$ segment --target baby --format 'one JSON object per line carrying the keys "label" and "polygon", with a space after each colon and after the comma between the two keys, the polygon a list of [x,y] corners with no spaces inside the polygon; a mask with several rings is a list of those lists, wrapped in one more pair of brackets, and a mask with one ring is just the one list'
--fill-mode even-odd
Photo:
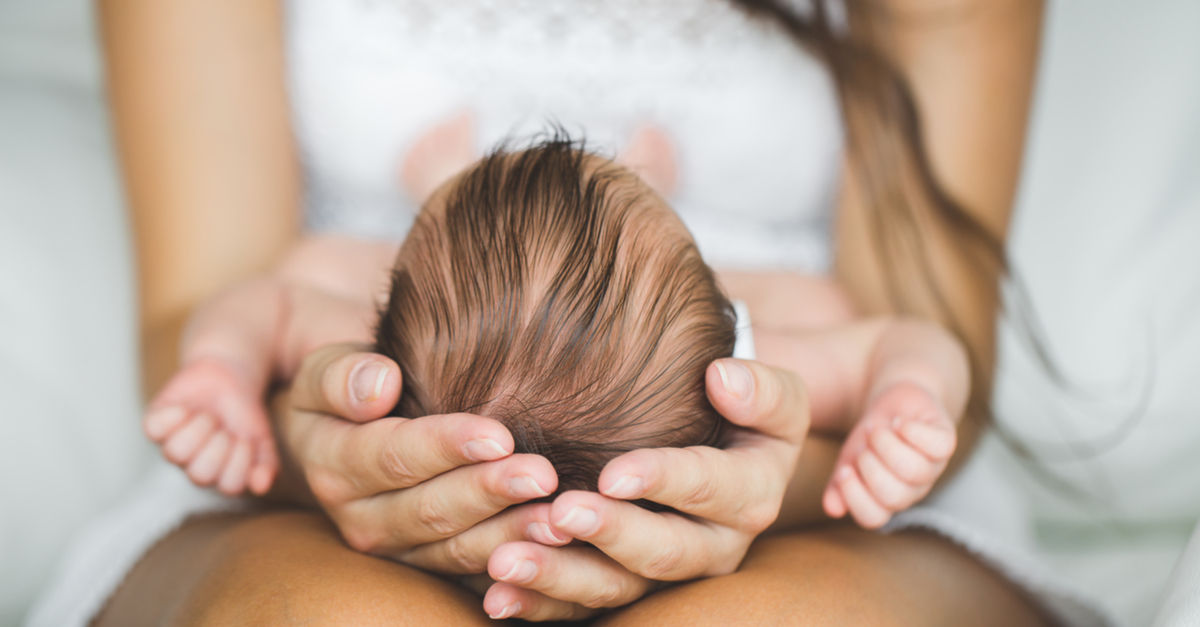
{"label": "baby", "polygon": [[[404,391],[393,414],[410,417],[467,411],[501,420],[513,434],[516,452],[542,454],[556,467],[560,490],[595,489],[600,469],[617,454],[643,447],[721,446],[725,423],[707,401],[703,376],[709,363],[732,353],[735,321],[731,306],[682,223],[661,198],[629,170],[585,152],[566,139],[552,139],[520,152],[496,151],[433,192],[396,256],[389,296],[376,325],[376,350],[400,364]],[[825,493],[826,512],[839,517],[860,507],[865,495],[893,512],[912,504],[929,490],[954,448],[954,423],[966,400],[966,365],[960,346],[938,328],[896,320],[849,321],[825,334],[808,331],[794,352],[766,351],[778,365],[802,372],[832,371],[809,380],[814,430],[848,434],[841,466]],[[277,466],[262,400],[268,366],[251,362],[270,351],[277,361],[295,361],[313,341],[289,332],[287,287],[267,279],[224,297],[192,326],[193,353],[151,405],[145,431],[200,484],[219,482],[225,492],[266,491]],[[872,446],[884,430],[891,436],[883,446]],[[805,306],[829,307],[815,299]]]}

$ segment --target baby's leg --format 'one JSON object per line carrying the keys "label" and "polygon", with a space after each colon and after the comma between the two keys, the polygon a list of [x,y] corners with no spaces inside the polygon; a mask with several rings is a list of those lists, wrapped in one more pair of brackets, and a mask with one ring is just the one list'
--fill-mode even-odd
{"label": "baby's leg", "polygon": [[259,279],[236,286],[198,311],[185,330],[181,358],[182,366],[151,402],[143,425],[147,435],[161,446],[165,457],[186,470],[190,478],[199,485],[216,485],[225,493],[238,494],[248,487],[257,494],[266,492],[279,466],[263,399],[278,348],[276,338],[285,325],[284,287],[271,279]]}
{"label": "baby's leg", "polygon": [[836,519],[850,513],[862,527],[877,528],[886,523],[892,515],[913,505],[927,494],[944,469],[956,445],[955,423],[937,398],[926,388],[911,382],[900,382],[887,387],[870,400],[862,418],[847,437],[823,500],[825,512]]}
{"label": "baby's leg", "polygon": [[677,189],[679,175],[674,146],[667,134],[656,126],[642,126],[637,129],[632,136],[629,143],[617,160],[636,173],[662,196],[670,197]]}
{"label": "baby's leg", "polygon": [[440,185],[467,167],[478,158],[475,146],[475,118],[468,112],[463,112],[434,127],[417,140],[404,159],[400,168],[400,179],[404,189],[415,202],[422,205]]}

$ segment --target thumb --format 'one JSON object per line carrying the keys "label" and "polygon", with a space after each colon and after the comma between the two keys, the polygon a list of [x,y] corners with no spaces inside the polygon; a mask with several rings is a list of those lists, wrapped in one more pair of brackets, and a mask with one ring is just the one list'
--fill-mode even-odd
{"label": "thumb", "polygon": [[726,358],[712,362],[706,372],[706,387],[708,398],[718,412],[734,424],[797,444],[801,443],[808,431],[810,423],[809,401],[805,386],[798,375],[790,371],[773,367],[754,361]]}

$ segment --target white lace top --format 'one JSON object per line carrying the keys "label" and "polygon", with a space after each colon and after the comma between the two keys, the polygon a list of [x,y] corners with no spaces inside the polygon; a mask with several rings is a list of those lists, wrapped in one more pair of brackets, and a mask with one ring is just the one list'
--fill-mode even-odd
{"label": "white lace top", "polygon": [[399,187],[399,168],[410,146],[434,125],[468,110],[476,119],[480,152],[504,138],[526,139],[556,121],[604,153],[617,154],[638,126],[654,125],[670,137],[679,161],[679,187],[669,199],[692,231],[711,264],[726,267],[825,270],[830,259],[829,217],[840,162],[841,130],[835,95],[827,72],[773,23],[751,18],[725,0],[337,0],[291,0],[288,15],[290,85],[294,119],[308,181],[308,222],[311,228],[390,238],[402,238],[416,211]]}

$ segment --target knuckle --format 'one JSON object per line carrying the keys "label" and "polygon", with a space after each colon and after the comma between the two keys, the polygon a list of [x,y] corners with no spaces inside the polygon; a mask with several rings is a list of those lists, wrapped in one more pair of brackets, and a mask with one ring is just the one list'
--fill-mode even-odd
{"label": "knuckle", "polygon": [[738,519],[738,523],[740,528],[756,533],[763,531],[773,523],[778,516],[779,506],[768,504],[758,504],[744,507],[739,514]]}
{"label": "knuckle", "polygon": [[444,540],[443,552],[447,562],[447,566],[455,572],[465,574],[474,574],[483,572],[486,568],[486,564],[470,549],[462,534],[458,534]]}
{"label": "knuckle", "polygon": [[662,580],[675,578],[683,565],[684,557],[684,550],[678,543],[668,542],[660,547],[651,554],[645,563],[641,566],[639,574],[650,579]]}
{"label": "knuckle", "polygon": [[442,537],[450,536],[458,531],[457,526],[447,515],[442,504],[436,496],[427,491],[417,502],[415,514],[418,524],[425,528]]}
{"label": "knuckle", "polygon": [[326,504],[340,501],[343,488],[341,479],[334,473],[322,468],[306,471],[306,480],[313,495],[320,503]]}
{"label": "knuckle", "polygon": [[381,467],[387,478],[399,484],[397,487],[408,487],[420,481],[415,474],[410,464],[401,451],[395,446],[389,443],[385,445],[381,452],[380,461]]}
{"label": "knuckle", "polygon": [[339,528],[344,539],[349,546],[356,551],[363,553],[373,553],[382,547],[382,539],[379,533],[375,530],[367,526],[359,524],[343,524],[339,522]]}
{"label": "knuckle", "polygon": [[716,487],[712,482],[702,480],[694,483],[686,489],[680,498],[680,505],[685,509],[691,508],[705,504],[712,500],[716,494]]}
{"label": "knuckle", "polygon": [[600,585],[583,599],[579,604],[591,609],[598,609],[618,606],[623,604],[623,587],[619,582],[611,581]]}

